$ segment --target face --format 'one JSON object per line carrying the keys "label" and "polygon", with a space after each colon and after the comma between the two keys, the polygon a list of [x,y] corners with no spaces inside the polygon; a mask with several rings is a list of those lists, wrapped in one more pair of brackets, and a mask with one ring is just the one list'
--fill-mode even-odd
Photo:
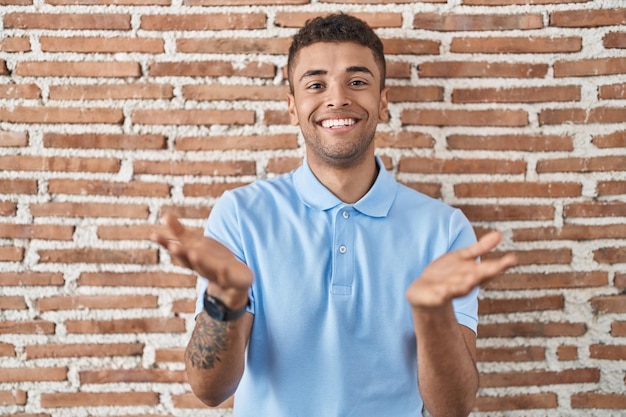
{"label": "face", "polygon": [[292,76],[293,94],[288,94],[288,105],[292,124],[299,125],[304,136],[309,163],[337,167],[349,167],[374,154],[374,137],[378,121],[388,121],[387,98],[388,89],[380,90],[381,74],[371,49],[352,42],[333,43],[319,42],[301,49],[296,57]]}

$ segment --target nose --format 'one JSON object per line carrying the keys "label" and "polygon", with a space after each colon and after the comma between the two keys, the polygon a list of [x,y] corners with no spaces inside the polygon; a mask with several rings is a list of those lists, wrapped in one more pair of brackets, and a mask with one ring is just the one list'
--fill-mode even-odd
{"label": "nose", "polygon": [[337,84],[328,85],[327,89],[326,106],[330,108],[338,108],[350,105],[351,101],[349,94],[346,87],[342,85],[337,83]]}

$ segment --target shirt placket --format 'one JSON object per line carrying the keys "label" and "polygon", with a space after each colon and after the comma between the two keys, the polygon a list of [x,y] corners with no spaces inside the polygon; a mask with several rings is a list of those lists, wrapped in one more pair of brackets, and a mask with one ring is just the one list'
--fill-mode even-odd
{"label": "shirt placket", "polygon": [[345,295],[351,295],[354,276],[355,246],[354,245],[354,216],[355,212],[353,208],[349,206],[342,206],[335,214],[335,226],[333,244],[333,272],[331,290],[332,294]]}

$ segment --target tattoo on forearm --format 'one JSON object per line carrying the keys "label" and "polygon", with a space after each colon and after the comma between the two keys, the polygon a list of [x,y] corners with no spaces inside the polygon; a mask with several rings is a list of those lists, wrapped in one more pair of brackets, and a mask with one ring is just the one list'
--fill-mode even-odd
{"label": "tattoo on forearm", "polygon": [[212,369],[216,366],[216,362],[221,361],[220,357],[220,353],[226,350],[228,341],[227,334],[230,324],[226,322],[219,322],[210,318],[205,314],[200,314],[197,319],[197,324],[194,330],[188,347],[185,352],[185,358],[194,368]]}

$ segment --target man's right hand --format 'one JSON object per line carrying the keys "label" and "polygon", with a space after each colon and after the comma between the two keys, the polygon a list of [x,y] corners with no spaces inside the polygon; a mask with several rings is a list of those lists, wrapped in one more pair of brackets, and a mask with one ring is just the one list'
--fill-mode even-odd
{"label": "man's right hand", "polygon": [[170,236],[159,233],[154,233],[151,238],[166,249],[186,267],[191,269],[201,276],[209,280],[209,287],[207,291],[212,295],[217,297],[229,308],[234,310],[246,306],[248,299],[248,290],[253,281],[253,273],[247,266],[236,258],[229,249],[216,240],[204,236],[196,231],[185,228],[176,217],[166,214],[162,219],[169,232]]}

